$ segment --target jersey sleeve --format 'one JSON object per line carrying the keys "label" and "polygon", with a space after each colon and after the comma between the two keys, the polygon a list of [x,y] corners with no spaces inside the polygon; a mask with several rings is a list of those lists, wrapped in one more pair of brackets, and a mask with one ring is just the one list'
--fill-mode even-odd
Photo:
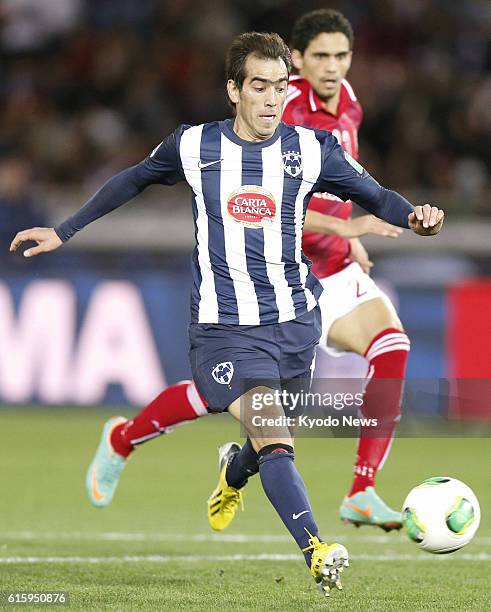
{"label": "jersey sleeve", "polygon": [[396,192],[383,187],[355,160],[347,153],[342,150],[335,137],[328,133],[324,133],[324,142],[322,146],[321,174],[312,191],[323,191],[331,193],[345,200],[352,200],[371,213],[384,220],[399,227],[408,228],[408,216],[413,210],[413,206],[402,196]]}
{"label": "jersey sleeve", "polygon": [[179,154],[179,144],[180,138],[187,126],[181,126],[159,145],[140,163],[124,170],[111,178],[75,213],[55,228],[55,232],[64,243],[76,233],[92,222],[121,206],[143,191],[148,186],[154,184],[172,185],[184,179],[184,175]]}
{"label": "jersey sleeve", "polygon": [[283,110],[282,119],[283,122],[290,125],[302,125],[305,123],[304,102],[305,92],[301,80],[297,81],[295,80],[288,84],[287,97]]}
{"label": "jersey sleeve", "polygon": [[179,145],[182,134],[188,126],[181,126],[165,139],[139,164],[141,173],[150,184],[154,184],[173,185],[185,178],[179,153]]}
{"label": "jersey sleeve", "polygon": [[283,109],[282,120],[284,122],[291,125],[295,123],[294,122],[293,111],[296,105],[291,104],[292,100],[299,97],[303,93],[298,87],[291,83],[288,84],[286,101]]}

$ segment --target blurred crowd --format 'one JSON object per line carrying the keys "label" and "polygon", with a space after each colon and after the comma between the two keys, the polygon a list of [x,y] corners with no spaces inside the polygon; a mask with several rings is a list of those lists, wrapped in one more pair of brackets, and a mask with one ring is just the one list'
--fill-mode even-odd
{"label": "blurred crowd", "polygon": [[224,87],[224,53],[234,34],[251,29],[277,31],[288,40],[293,21],[304,11],[327,6],[342,10],[354,25],[355,55],[349,78],[366,112],[360,138],[362,163],[379,179],[393,188],[450,194],[448,202],[438,202],[463,214],[491,215],[491,148],[491,2],[484,0],[352,0],[324,2],[281,0],[215,0],[208,2],[189,0],[0,0],[0,207],[13,216],[15,207],[36,218],[32,200],[36,191],[26,186],[81,188],[92,191],[116,171],[140,160],[181,122],[192,124],[229,116]]}

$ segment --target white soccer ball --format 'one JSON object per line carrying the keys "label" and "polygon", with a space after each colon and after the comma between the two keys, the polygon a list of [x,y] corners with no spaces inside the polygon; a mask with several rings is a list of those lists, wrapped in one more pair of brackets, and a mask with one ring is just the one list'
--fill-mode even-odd
{"label": "white soccer ball", "polygon": [[402,513],[404,526],[408,535],[419,547],[428,552],[440,554],[453,552],[461,548],[470,542],[478,529],[480,521],[480,507],[477,498],[472,490],[464,483],[456,479],[448,477],[433,477],[426,480],[411,490],[403,504]]}

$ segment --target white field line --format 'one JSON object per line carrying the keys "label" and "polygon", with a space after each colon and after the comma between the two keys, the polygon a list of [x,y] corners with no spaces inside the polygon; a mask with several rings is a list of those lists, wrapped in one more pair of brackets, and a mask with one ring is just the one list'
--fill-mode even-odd
{"label": "white field line", "polygon": [[[297,554],[276,554],[242,555],[187,555],[165,556],[160,555],[91,557],[87,556],[26,556],[0,557],[0,565],[5,564],[78,564],[132,563],[147,562],[161,563],[174,562],[226,562],[249,561],[300,561],[304,558]],[[391,554],[381,555],[354,555],[350,560],[357,561],[431,561],[444,562],[453,558],[463,561],[491,561],[491,554],[483,553],[471,554],[461,553],[456,557],[433,555],[428,554],[404,555]]]}
{"label": "white field line", "polygon": [[[141,542],[205,542],[228,543],[292,543],[292,537],[286,534],[221,534],[205,533],[197,534],[173,533],[115,532],[66,532],[0,531],[0,540],[25,540],[29,541],[60,540],[73,541],[77,540],[86,541]],[[383,535],[361,535],[329,534],[329,540],[341,542],[384,544],[408,544],[408,539],[402,532]],[[477,537],[473,539],[474,544],[485,546],[491,545],[491,537]]]}

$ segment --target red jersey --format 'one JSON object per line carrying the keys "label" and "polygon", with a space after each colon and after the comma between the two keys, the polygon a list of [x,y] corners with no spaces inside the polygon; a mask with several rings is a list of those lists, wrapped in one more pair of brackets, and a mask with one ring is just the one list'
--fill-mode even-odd
{"label": "red jersey", "polygon": [[[357,133],[362,120],[362,109],[350,84],[344,79],[340,86],[340,97],[336,115],[328,112],[308,81],[301,76],[291,76],[289,84],[287,99],[282,119],[285,123],[330,131],[336,136],[343,149],[356,159],[358,158],[358,142]],[[311,232],[303,232],[302,246],[305,253],[313,262],[312,271],[319,279],[340,271],[350,263],[350,244],[348,240],[334,235],[327,235]],[[309,209],[347,220],[351,216],[352,206],[351,201],[344,202],[334,195],[325,193],[315,193],[309,203]]]}

